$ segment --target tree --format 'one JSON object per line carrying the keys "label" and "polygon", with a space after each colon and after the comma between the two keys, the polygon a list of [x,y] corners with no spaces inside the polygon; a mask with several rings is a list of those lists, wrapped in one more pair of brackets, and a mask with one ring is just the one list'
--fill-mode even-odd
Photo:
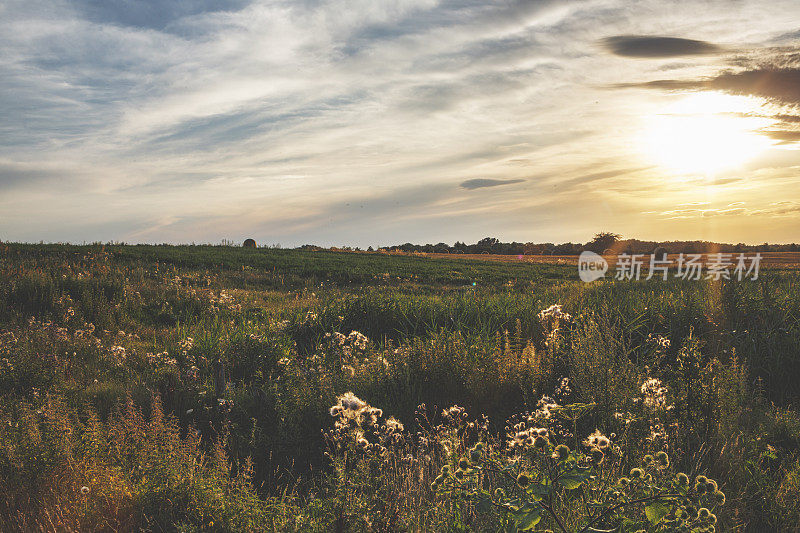
{"label": "tree", "polygon": [[618,234],[610,232],[600,232],[595,235],[592,241],[586,244],[586,248],[596,253],[601,254],[607,249],[612,248],[619,240],[621,236]]}
{"label": "tree", "polygon": [[487,237],[482,239],[478,242],[476,246],[479,253],[486,252],[492,252],[495,247],[499,244],[499,240],[497,238]]}

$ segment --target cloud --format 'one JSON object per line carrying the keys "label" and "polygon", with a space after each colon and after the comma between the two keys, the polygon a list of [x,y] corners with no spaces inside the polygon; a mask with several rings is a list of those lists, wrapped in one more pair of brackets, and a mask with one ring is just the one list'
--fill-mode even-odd
{"label": "cloud", "polygon": [[176,1],[150,0],[72,0],[68,3],[88,20],[95,22],[162,30],[182,18],[210,13],[239,10],[248,4],[250,0],[206,0]]}
{"label": "cloud", "polygon": [[762,132],[765,135],[771,138],[779,141],[783,144],[787,144],[800,141],[800,131],[796,130],[771,130]]}
{"label": "cloud", "polygon": [[478,178],[474,179],[470,179],[462,182],[459,187],[470,190],[514,184],[523,182],[523,179],[499,179]]}
{"label": "cloud", "polygon": [[624,176],[646,170],[652,167],[632,167],[630,168],[622,168],[596,172],[565,180],[559,181],[557,185],[559,189],[563,189],[565,190],[577,186]]}
{"label": "cloud", "polygon": [[601,44],[608,51],[618,56],[638,58],[664,58],[697,55],[714,54],[722,52],[724,49],[717,45],[706,41],[664,36],[630,35],[620,35],[602,39]]}
{"label": "cloud", "polygon": [[614,88],[645,88],[671,91],[678,90],[717,90],[739,95],[745,95],[765,98],[779,103],[793,105],[800,104],[800,68],[791,67],[785,68],[768,66],[734,72],[730,71],[723,72],[715,76],[699,79],[662,79],[645,82],[614,84]]}
{"label": "cloud", "polygon": [[762,97],[790,104],[800,104],[800,68],[771,68],[767,67],[737,72],[725,72],[705,82],[707,87],[732,93],[746,95]]}
{"label": "cloud", "polygon": [[[736,67],[732,74],[771,67],[794,68],[790,61],[769,62],[797,41],[796,21],[784,15],[794,7],[790,0],[775,0],[771,10],[747,0],[732,13],[726,0],[691,5],[660,0],[571,2],[548,0],[175,0],[0,0],[0,237],[24,240],[65,240],[210,241],[254,234],[261,241],[294,244],[325,239],[332,244],[375,244],[427,238],[427,230],[461,240],[483,237],[486,232],[511,239],[584,240],[597,215],[639,228],[641,210],[658,210],[662,191],[682,195],[659,166],[637,174],[652,158],[638,146],[639,121],[662,100],[650,91],[615,93],[597,89],[612,82],[663,79],[651,88],[708,90],[715,68]],[[775,193],[790,198],[794,160],[770,153],[746,179],[785,188]],[[789,108],[762,112],[777,117],[765,130],[792,130]],[[716,75],[729,90],[759,90],[756,79],[726,78]],[[758,53],[722,49],[711,42],[772,45]],[[616,52],[631,57],[678,57],[663,61],[620,61]],[[701,36],[708,41],[656,37],[652,34]],[[747,204],[754,208],[768,204],[764,197]]]}
{"label": "cloud", "polygon": [[800,202],[790,201],[771,202],[762,208],[751,208],[745,207],[744,202],[738,202],[720,207],[712,207],[706,203],[688,204],[674,209],[661,212],[657,214],[668,219],[689,219],[696,218],[757,216],[770,218],[791,217],[800,214]]}

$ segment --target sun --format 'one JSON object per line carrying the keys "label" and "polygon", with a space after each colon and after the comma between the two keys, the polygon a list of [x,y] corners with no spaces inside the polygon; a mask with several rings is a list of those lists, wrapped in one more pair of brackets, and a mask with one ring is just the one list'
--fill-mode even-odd
{"label": "sun", "polygon": [[724,170],[735,168],[752,159],[770,146],[772,141],[757,132],[770,122],[757,112],[761,105],[757,99],[714,92],[692,94],[674,103],[647,119],[647,130],[644,137],[645,151],[657,164],[680,174],[697,174],[712,176]]}

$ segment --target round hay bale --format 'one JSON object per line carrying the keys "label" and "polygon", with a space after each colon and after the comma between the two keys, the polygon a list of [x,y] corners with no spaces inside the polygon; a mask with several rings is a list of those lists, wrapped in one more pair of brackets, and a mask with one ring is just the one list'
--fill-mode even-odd
{"label": "round hay bale", "polygon": [[663,260],[667,259],[668,252],[667,251],[665,247],[659,246],[653,251],[653,254],[657,260]]}
{"label": "round hay bale", "polygon": [[243,247],[248,248],[256,248],[257,246],[256,241],[251,238],[247,238],[243,243]]}

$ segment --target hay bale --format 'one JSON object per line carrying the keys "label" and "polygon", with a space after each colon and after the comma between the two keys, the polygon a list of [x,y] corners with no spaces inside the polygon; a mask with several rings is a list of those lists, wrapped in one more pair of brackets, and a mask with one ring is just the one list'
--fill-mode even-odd
{"label": "hay bale", "polygon": [[256,241],[251,238],[247,238],[243,243],[243,247],[248,248],[256,248],[257,246]]}
{"label": "hay bale", "polygon": [[657,260],[666,260],[667,258],[668,253],[665,247],[659,246],[653,251],[653,254]]}

